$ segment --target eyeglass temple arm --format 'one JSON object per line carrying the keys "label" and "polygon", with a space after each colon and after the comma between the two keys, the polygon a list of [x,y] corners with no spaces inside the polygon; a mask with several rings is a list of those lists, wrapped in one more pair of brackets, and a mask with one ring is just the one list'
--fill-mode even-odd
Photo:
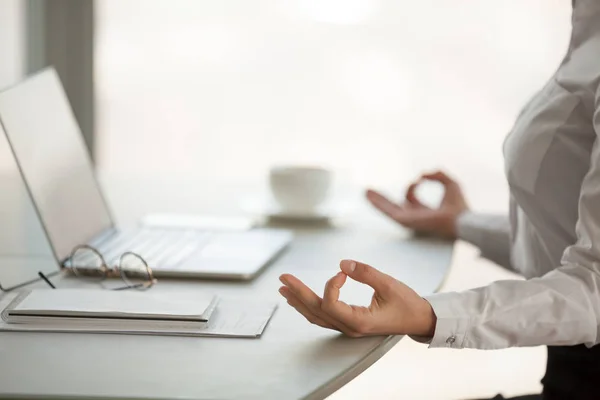
{"label": "eyeglass temple arm", "polygon": [[40,271],[39,270],[38,274],[52,289],[56,289],[56,288],[52,282]]}

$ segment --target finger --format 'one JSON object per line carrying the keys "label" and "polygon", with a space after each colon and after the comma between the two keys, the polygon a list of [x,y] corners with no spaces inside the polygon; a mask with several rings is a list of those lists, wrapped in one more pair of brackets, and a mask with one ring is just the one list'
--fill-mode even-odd
{"label": "finger", "polygon": [[301,301],[311,309],[320,309],[321,298],[313,291],[301,281],[293,275],[288,274],[284,274],[280,276],[280,281]]}
{"label": "finger", "polygon": [[432,209],[424,205],[408,205],[404,207],[395,204],[379,193],[371,190],[367,192],[367,197],[375,207],[403,226],[410,229],[417,230],[423,229],[423,227],[430,227],[433,218]]}
{"label": "finger", "polygon": [[299,300],[296,297],[288,288],[284,286],[279,289],[280,294],[287,300],[287,303],[295,309],[309,321],[309,322],[327,329],[339,330],[332,325],[313,313]]}
{"label": "finger", "polygon": [[388,293],[390,286],[395,280],[390,276],[366,264],[354,261],[355,260],[341,260],[340,267],[343,272],[351,278],[367,285],[374,289],[378,293],[384,295]]}
{"label": "finger", "polygon": [[323,312],[322,305],[322,299],[315,293],[297,278],[289,274],[283,274],[280,278],[280,280],[299,301],[304,304],[309,311],[337,329],[349,336],[356,336],[355,332],[343,323],[337,320],[333,317]]}
{"label": "finger", "polygon": [[367,198],[376,208],[392,218],[396,219],[395,216],[403,212],[403,208],[399,205],[391,201],[380,193],[376,191],[372,190],[367,190]]}
{"label": "finger", "polygon": [[339,300],[340,290],[344,284],[346,280],[347,275],[342,272],[340,272],[337,274],[327,282],[324,291],[323,302],[330,303],[334,303]]}
{"label": "finger", "polygon": [[423,204],[416,196],[416,190],[420,183],[420,181],[419,181],[412,183],[408,188],[406,194],[406,199],[409,204],[422,208],[429,208]]}
{"label": "finger", "polygon": [[351,306],[339,300],[340,290],[346,280],[346,273],[340,272],[328,281],[326,285],[321,309],[328,315],[347,326],[357,326],[360,322],[353,315],[353,310]]}
{"label": "finger", "polygon": [[425,215],[421,211],[429,211],[430,209],[425,206],[419,207],[403,207],[390,201],[383,195],[375,191],[371,190],[367,192],[367,197],[374,206],[394,220],[404,226],[413,229],[417,227],[414,225],[419,223],[419,219]]}
{"label": "finger", "polygon": [[332,302],[322,302],[322,309],[329,317],[334,319],[338,325],[346,327],[344,331],[348,336],[362,336],[357,333],[366,333],[364,328],[368,325],[366,319],[367,312],[358,312],[359,309],[367,309],[363,307],[353,307],[340,300]]}
{"label": "finger", "polygon": [[454,184],[456,184],[455,180],[442,171],[435,171],[437,172],[423,174],[422,177],[424,179],[435,181],[442,183],[444,186],[448,186]]}

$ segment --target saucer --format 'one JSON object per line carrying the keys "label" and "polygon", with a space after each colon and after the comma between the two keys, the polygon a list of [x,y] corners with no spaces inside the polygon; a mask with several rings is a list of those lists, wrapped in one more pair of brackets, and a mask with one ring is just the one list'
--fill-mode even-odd
{"label": "saucer", "polygon": [[272,204],[271,206],[265,209],[261,214],[270,219],[274,219],[317,222],[326,221],[333,217],[333,210],[329,210],[325,208],[321,207],[311,210],[287,210]]}
{"label": "saucer", "polygon": [[270,219],[285,220],[301,222],[325,222],[338,217],[342,214],[348,211],[348,206],[342,203],[329,201],[313,209],[307,210],[290,210],[282,208],[274,199],[256,198],[251,199],[246,199],[241,204],[243,209],[247,212]]}

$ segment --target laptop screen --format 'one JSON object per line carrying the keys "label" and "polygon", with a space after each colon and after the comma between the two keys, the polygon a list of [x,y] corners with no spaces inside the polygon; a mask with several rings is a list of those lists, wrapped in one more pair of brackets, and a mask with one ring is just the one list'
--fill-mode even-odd
{"label": "laptop screen", "polygon": [[54,69],[50,68],[5,91],[0,92],[0,119],[22,173],[56,256],[61,261],[67,258],[75,246],[87,242],[104,230],[112,226],[111,217],[94,174],[94,170],[81,133],[57,74]]}

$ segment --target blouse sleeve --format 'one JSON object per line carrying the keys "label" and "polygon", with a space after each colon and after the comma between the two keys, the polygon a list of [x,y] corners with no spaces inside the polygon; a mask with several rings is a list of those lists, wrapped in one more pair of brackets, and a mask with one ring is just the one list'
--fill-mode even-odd
{"label": "blouse sleeve", "polygon": [[502,215],[480,214],[469,212],[465,212],[457,219],[457,229],[458,237],[476,246],[480,251],[481,256],[495,263],[508,269],[512,270],[510,258],[510,228],[508,216]]}
{"label": "blouse sleeve", "polygon": [[[577,242],[565,249],[559,266],[544,276],[523,281],[515,280],[499,281],[487,286],[461,292],[441,293],[426,297],[431,304],[438,319],[434,336],[430,343],[431,347],[495,349],[520,346],[584,344],[589,347],[600,343],[600,140],[600,109],[597,96],[593,123],[596,136],[591,152],[590,167],[583,180],[579,195],[578,216],[576,227]],[[467,231],[468,238],[482,245],[482,250],[500,255],[501,251],[491,248],[485,240]]]}

